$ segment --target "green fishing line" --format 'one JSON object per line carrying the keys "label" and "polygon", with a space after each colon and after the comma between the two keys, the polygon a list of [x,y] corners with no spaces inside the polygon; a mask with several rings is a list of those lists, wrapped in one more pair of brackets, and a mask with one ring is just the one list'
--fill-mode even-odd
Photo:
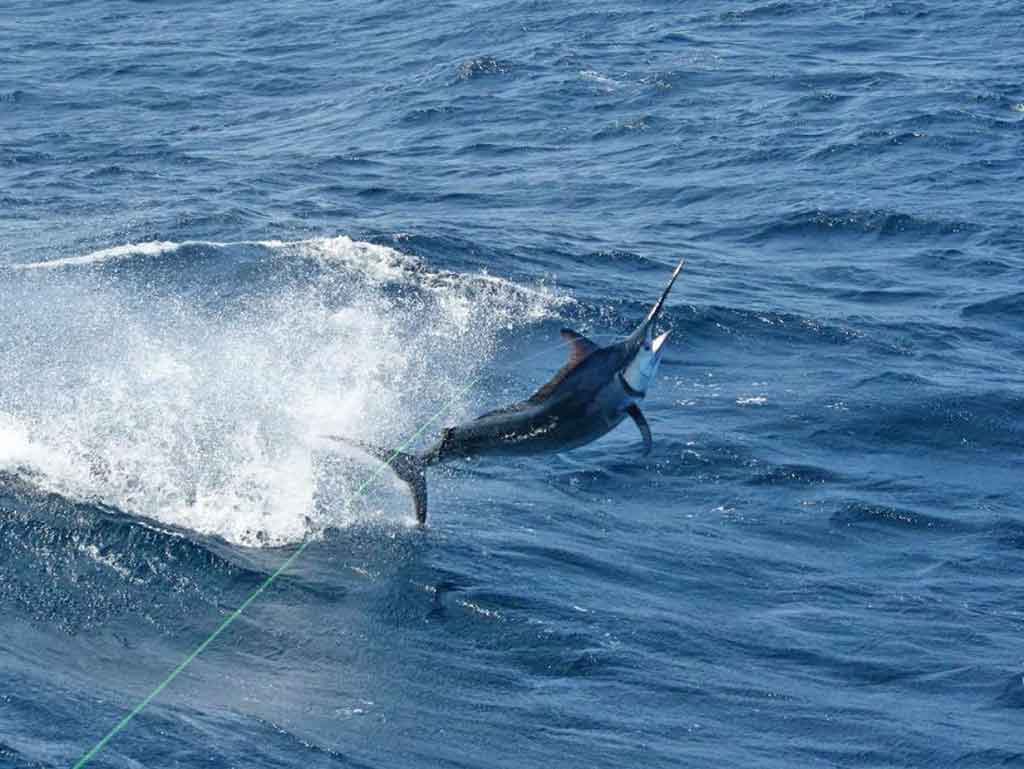
{"label": "green fishing line", "polygon": [[[81,769],[100,753],[113,738],[130,724],[152,701],[241,615],[278,577],[296,561],[313,540],[307,539],[235,610],[162,681],[99,741],[73,765],[73,769]],[[435,422],[441,417],[456,400],[466,393],[480,380],[478,376],[455,395],[433,416],[425,422],[369,476],[356,490],[353,496],[358,497],[384,470],[388,468],[397,456],[410,446]],[[558,348],[550,347],[515,361],[520,363]]]}

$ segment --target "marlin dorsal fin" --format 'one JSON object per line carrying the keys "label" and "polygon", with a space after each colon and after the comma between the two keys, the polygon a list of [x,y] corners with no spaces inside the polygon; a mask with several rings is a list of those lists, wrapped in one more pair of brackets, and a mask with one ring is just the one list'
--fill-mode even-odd
{"label": "marlin dorsal fin", "polygon": [[553,378],[529,398],[527,403],[537,404],[546,400],[569,374],[592,353],[600,347],[596,343],[584,336],[570,329],[562,329],[560,333],[563,339],[570,345],[569,358],[566,364],[555,374]]}
{"label": "marlin dorsal fin", "polygon": [[569,359],[567,365],[571,367],[575,367],[594,351],[599,347],[596,343],[576,331],[567,328],[563,328],[560,333],[562,337],[570,346],[570,350]]}

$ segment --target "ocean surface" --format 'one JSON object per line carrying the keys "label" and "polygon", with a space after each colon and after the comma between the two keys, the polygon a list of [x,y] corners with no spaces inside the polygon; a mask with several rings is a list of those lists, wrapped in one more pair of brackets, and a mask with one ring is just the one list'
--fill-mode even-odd
{"label": "ocean surface", "polygon": [[[1024,8],[1019,1],[561,2],[161,2],[8,0],[0,5],[0,768],[99,767],[509,767],[1024,767]],[[465,462],[430,471],[430,526],[417,530],[408,491],[373,462],[322,437],[331,433],[387,445],[428,445],[443,427],[530,395],[563,364],[562,326],[606,342],[635,328],[682,256],[688,261],[663,320],[674,335],[644,407],[655,437],[648,457],[630,421],[596,443],[558,456]],[[302,547],[300,555],[100,750],[88,753]]]}

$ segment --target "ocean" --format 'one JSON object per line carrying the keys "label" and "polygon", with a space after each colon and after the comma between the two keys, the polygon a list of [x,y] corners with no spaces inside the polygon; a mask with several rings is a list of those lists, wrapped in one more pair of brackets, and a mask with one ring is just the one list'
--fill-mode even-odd
{"label": "ocean", "polygon": [[[1024,767],[1024,6],[1015,0],[580,2],[163,2],[8,0],[0,6],[0,767],[302,767]],[[669,348],[643,405],[655,439],[647,457],[631,422],[579,450],[546,456],[465,461],[430,470],[430,523],[417,529],[408,491],[374,461],[323,436],[425,447],[447,426],[529,396],[564,363],[563,326],[607,343],[637,326],[681,257],[688,262],[665,311]]]}

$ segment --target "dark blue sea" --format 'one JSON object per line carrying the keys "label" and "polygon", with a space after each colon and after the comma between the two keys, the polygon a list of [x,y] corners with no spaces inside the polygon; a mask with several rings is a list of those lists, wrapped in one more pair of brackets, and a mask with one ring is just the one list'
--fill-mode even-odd
{"label": "dark blue sea", "polygon": [[[0,767],[472,768],[581,767],[1024,767],[1024,8],[1018,0],[761,0],[628,3],[588,2],[158,2],[0,2]],[[605,343],[632,331],[683,257],[687,262],[662,322],[674,333],[643,407],[655,436],[649,456],[629,420],[601,440],[560,455],[458,462],[430,470],[430,523],[417,529],[408,490],[373,460],[323,437],[427,447],[444,427],[529,396],[566,361],[558,330],[569,326]]]}

